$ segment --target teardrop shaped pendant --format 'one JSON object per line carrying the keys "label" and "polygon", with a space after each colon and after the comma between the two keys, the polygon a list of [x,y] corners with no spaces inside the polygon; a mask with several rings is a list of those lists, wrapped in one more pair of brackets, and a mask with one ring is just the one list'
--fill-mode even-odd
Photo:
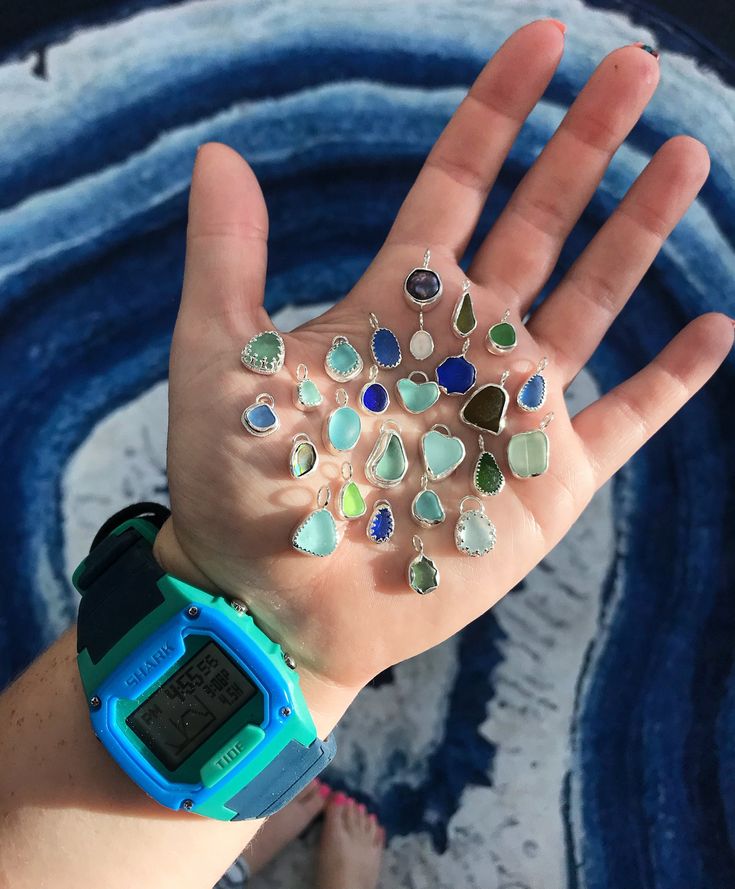
{"label": "teardrop shaped pendant", "polygon": [[330,453],[335,454],[352,450],[359,440],[361,433],[361,420],[359,414],[352,408],[348,406],[349,397],[345,389],[339,388],[336,393],[337,408],[330,412],[325,421],[323,431],[323,443]]}
{"label": "teardrop shaped pendant", "polygon": [[415,331],[411,338],[409,345],[409,350],[411,354],[416,360],[423,361],[430,357],[434,351],[434,342],[430,333],[424,329],[423,312],[419,312],[419,329]]}
{"label": "teardrop shaped pendant", "polygon": [[477,326],[477,320],[474,309],[470,288],[471,284],[469,279],[465,278],[463,282],[463,288],[461,293],[454,308],[452,316],[452,329],[456,336],[463,338],[469,337],[473,333]]}
{"label": "teardrop shaped pendant", "polygon": [[297,383],[294,390],[294,404],[301,410],[306,412],[314,410],[322,404],[323,400],[323,396],[315,383],[308,377],[308,367],[304,364],[299,364],[297,368],[296,375]]}
{"label": "teardrop shaped pendant", "polygon": [[498,355],[504,355],[514,350],[517,344],[517,333],[514,325],[509,321],[510,315],[510,309],[507,309],[503,315],[500,321],[490,327],[485,339],[485,344],[488,351],[493,354]]}
{"label": "teardrop shaped pendant", "polygon": [[325,359],[324,365],[328,376],[337,382],[345,382],[353,379],[360,374],[363,368],[363,359],[345,336],[335,336]]}
{"label": "teardrop shaped pendant", "polygon": [[485,449],[483,436],[481,434],[478,438],[480,452],[476,462],[473,474],[473,485],[479,496],[496,496],[502,491],[505,483],[505,478],[493,454]]}
{"label": "teardrop shaped pendant", "polygon": [[550,444],[546,429],[554,417],[554,413],[548,413],[539,425],[538,429],[514,434],[508,443],[507,452],[507,458],[511,471],[516,478],[523,479],[533,478],[542,475],[548,470],[550,455]]}
{"label": "teardrop shaped pendant", "polygon": [[331,493],[329,486],[322,486],[317,495],[317,509],[309,513],[297,526],[292,535],[291,542],[293,548],[302,553],[319,557],[325,557],[332,554],[337,547],[338,541],[337,529],[335,520],[328,508]]}
{"label": "teardrop shaped pendant", "polygon": [[319,456],[316,447],[308,435],[302,432],[293,436],[291,449],[289,459],[289,471],[292,478],[296,479],[300,479],[305,477],[316,470],[319,464]]}
{"label": "teardrop shaped pendant", "polygon": [[418,535],[414,535],[412,543],[417,554],[408,564],[407,575],[408,585],[412,590],[420,595],[425,595],[434,591],[439,587],[440,581],[439,569],[433,560],[424,554],[423,542]]}
{"label": "teardrop shaped pendant", "polygon": [[365,467],[365,474],[368,481],[381,488],[389,488],[400,484],[405,476],[408,468],[408,460],[404,444],[401,435],[400,427],[392,420],[387,420],[381,426],[377,440],[367,460]]}
{"label": "teardrop shaped pendant", "polygon": [[523,410],[529,412],[533,412],[540,409],[546,401],[547,385],[543,372],[548,364],[548,358],[544,357],[539,362],[536,370],[523,384],[519,390],[517,396],[517,404]]}
{"label": "teardrop shaped pendant", "polygon": [[[455,527],[455,543],[459,551],[471,557],[480,557],[486,555],[494,548],[496,541],[496,530],[494,524],[485,513],[483,503],[473,496],[465,496],[460,503],[460,514]],[[474,509],[464,509],[467,501],[474,501],[478,506]]]}
{"label": "teardrop shaped pendant", "polygon": [[476,384],[477,371],[475,366],[466,357],[470,344],[470,340],[466,338],[460,354],[448,356],[435,368],[435,380],[444,394],[452,396],[463,395],[470,391]]}
{"label": "teardrop shaped pendant", "polygon": [[280,422],[275,410],[275,400],[269,393],[260,393],[254,403],[248,406],[241,415],[241,421],[244,428],[251,434],[258,437],[266,436],[278,430]]}
{"label": "teardrop shaped pendant", "polygon": [[280,334],[274,330],[260,332],[251,338],[241,352],[241,360],[244,366],[257,373],[267,375],[272,375],[278,372],[283,366],[285,358],[285,344]]}
{"label": "teardrop shaped pendant", "polygon": [[384,413],[390,405],[390,397],[387,389],[383,384],[377,381],[379,370],[377,365],[373,364],[370,369],[368,382],[362,387],[359,397],[359,403],[362,409],[367,413],[375,415],[379,415]]}
{"label": "teardrop shaped pendant", "polygon": [[370,347],[374,362],[377,366],[383,369],[392,369],[398,367],[402,360],[402,355],[399,340],[392,330],[380,326],[376,315],[372,311],[368,317],[373,330]]}
{"label": "teardrop shaped pendant", "polygon": [[[429,381],[427,376],[423,371],[415,370],[408,374],[406,378],[399,379],[396,384],[396,390],[402,405],[406,411],[412,414],[419,414],[431,408],[439,400],[440,392],[437,382]],[[414,382],[414,376],[422,377],[423,382]]]}
{"label": "teardrop shaped pendant", "polygon": [[509,403],[509,395],[504,385],[511,371],[506,370],[502,375],[499,383],[491,383],[483,385],[472,393],[460,410],[460,418],[462,422],[482,432],[488,432],[494,435],[499,435],[505,427],[507,420],[507,410]]}
{"label": "teardrop shaped pendant", "polygon": [[367,506],[358,485],[353,480],[353,467],[349,461],[344,461],[341,471],[343,483],[340,489],[337,501],[337,513],[343,520],[354,520],[362,517],[367,512]]}
{"label": "teardrop shaped pendant", "polygon": [[443,523],[446,518],[446,513],[439,497],[434,491],[428,488],[428,478],[425,472],[421,479],[421,489],[412,501],[411,512],[414,521],[424,527],[431,528]]}
{"label": "teardrop shaped pendant", "polygon": [[422,435],[420,442],[420,449],[426,474],[431,481],[436,481],[444,479],[453,473],[465,458],[465,446],[461,439],[452,435],[451,431],[445,424],[435,424],[431,429]]}
{"label": "teardrop shaped pendant", "polygon": [[380,499],[374,503],[372,511],[366,527],[367,538],[372,542],[379,545],[387,542],[392,538],[395,531],[395,519],[391,504],[388,500]]}
{"label": "teardrop shaped pendant", "polygon": [[423,311],[433,306],[442,296],[443,288],[441,279],[437,272],[429,267],[431,251],[427,248],[424,255],[423,266],[410,271],[405,280],[403,289],[405,298],[410,305]]}

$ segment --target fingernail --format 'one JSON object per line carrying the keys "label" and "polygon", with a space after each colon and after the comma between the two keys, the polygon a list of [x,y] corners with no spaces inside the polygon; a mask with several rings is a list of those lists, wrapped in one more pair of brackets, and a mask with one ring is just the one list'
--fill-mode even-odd
{"label": "fingernail", "polygon": [[651,54],[654,58],[659,59],[659,52],[653,46],[646,44],[642,42],[635,42],[633,45],[638,47]]}
{"label": "fingernail", "polygon": [[546,20],[556,26],[563,35],[565,35],[567,28],[566,24],[561,21],[556,19],[551,18]]}
{"label": "fingernail", "polygon": [[348,797],[342,792],[338,792],[333,796],[332,801],[334,805],[339,806],[345,805],[348,801]]}
{"label": "fingernail", "polygon": [[320,783],[318,790],[318,794],[321,798],[326,799],[332,794],[332,790],[327,784]]}

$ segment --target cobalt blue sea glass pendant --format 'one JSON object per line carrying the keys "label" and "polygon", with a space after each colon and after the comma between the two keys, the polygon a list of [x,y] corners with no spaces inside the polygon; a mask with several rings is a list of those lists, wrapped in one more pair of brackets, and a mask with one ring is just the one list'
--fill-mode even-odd
{"label": "cobalt blue sea glass pendant", "polygon": [[396,335],[389,328],[381,327],[375,314],[370,312],[369,319],[373,331],[371,339],[371,351],[375,364],[384,369],[392,369],[400,365],[402,358],[400,344]]}
{"label": "cobalt blue sea glass pendant", "polygon": [[380,499],[374,504],[366,529],[368,539],[374,543],[381,544],[388,542],[393,536],[395,529],[395,520],[393,511],[390,502],[384,499]]}
{"label": "cobalt blue sea glass pendant", "polygon": [[360,405],[365,412],[376,415],[383,414],[387,409],[390,403],[390,399],[388,391],[377,379],[379,370],[377,364],[371,366],[369,374],[369,381],[362,387],[359,398]]}
{"label": "cobalt blue sea glass pendant", "polygon": [[244,410],[241,417],[242,426],[254,436],[266,436],[276,431],[280,427],[279,419],[275,411],[275,403],[273,397],[267,393],[262,393],[257,396],[256,401]]}
{"label": "cobalt blue sea glass pendant", "polygon": [[541,408],[545,402],[547,389],[546,379],[543,375],[543,371],[548,364],[548,360],[545,356],[539,362],[535,373],[530,376],[521,387],[517,396],[517,403],[519,407],[525,411],[532,412]]}
{"label": "cobalt blue sea glass pendant", "polygon": [[465,339],[461,354],[446,357],[435,369],[435,376],[437,384],[444,394],[453,396],[464,395],[474,387],[476,382],[476,367],[465,357],[469,348],[470,343],[469,339]]}
{"label": "cobalt blue sea glass pendant", "polygon": [[423,264],[422,268],[414,268],[407,276],[404,282],[404,295],[409,304],[415,308],[424,311],[431,307],[440,299],[443,289],[442,281],[437,272],[429,268],[430,256],[430,248],[425,251]]}
{"label": "cobalt blue sea glass pendant", "polygon": [[460,419],[467,425],[484,432],[488,432],[494,435],[499,435],[506,426],[506,414],[509,402],[509,395],[504,385],[511,371],[506,370],[502,375],[499,383],[491,383],[481,386],[472,393],[460,410]]}

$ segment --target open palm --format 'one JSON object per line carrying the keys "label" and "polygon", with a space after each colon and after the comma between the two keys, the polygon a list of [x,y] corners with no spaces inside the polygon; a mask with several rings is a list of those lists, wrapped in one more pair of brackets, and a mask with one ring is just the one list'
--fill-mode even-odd
{"label": "open palm", "polygon": [[[565,238],[593,194],[612,155],[638,118],[658,83],[658,62],[637,46],[618,49],[602,62],[464,271],[459,265],[493,182],[522,123],[544,91],[563,51],[563,34],[554,22],[535,22],[515,33],[488,63],[436,143],[376,258],[348,295],[324,315],[285,336],[286,362],[280,374],[263,378],[242,368],[239,351],[253,334],[272,327],[262,304],[266,269],[267,211],[253,172],[234,151],[214,143],[200,149],[193,176],[184,292],[172,350],[170,392],[169,479],[173,512],[161,552],[166,567],[245,601],[259,623],[295,657],[303,673],[325,686],[355,691],[382,669],[444,640],[495,603],[561,539],[597,489],[714,373],[733,343],[731,320],[715,313],[696,319],[646,368],[571,420],[564,404],[564,390],[591,354],[708,175],[706,148],[690,137],[676,137],[662,146],[619,206],[556,289],[523,327],[521,322],[553,268]],[[474,560],[456,550],[453,533],[461,498],[472,493],[471,474],[478,451],[477,435],[457,419],[463,399],[444,397],[426,413],[411,416],[394,399],[385,417],[363,416],[362,438],[352,454],[334,458],[321,449],[321,428],[339,387],[323,372],[324,357],[335,335],[345,335],[364,357],[367,371],[344,386],[354,407],[369,367],[370,312],[399,335],[405,356],[399,369],[379,374],[389,391],[414,368],[432,374],[441,358],[460,351],[461,341],[451,332],[450,315],[467,274],[479,323],[468,355],[478,367],[478,383],[497,382],[506,368],[511,399],[542,357],[549,357],[547,404],[536,414],[524,414],[511,401],[506,432],[484,438],[506,476],[505,490],[483,503],[498,532],[493,552]],[[316,489],[327,483],[336,496],[343,459],[349,459],[368,506],[383,496],[391,500],[397,529],[391,542],[377,547],[366,538],[364,520],[340,523],[341,543],[329,558],[310,558],[291,549],[290,536],[296,523],[316,507]],[[419,436],[437,422],[463,438],[468,458],[452,476],[433,485],[448,512],[444,526],[420,530],[410,518],[410,504],[420,486]],[[418,318],[402,297],[403,279],[422,259],[427,246],[444,285],[444,297],[424,319],[437,345],[433,357],[421,363],[412,359],[406,346]],[[367,484],[364,464],[386,416],[399,423],[411,465],[401,486],[386,492]],[[504,454],[510,434],[535,428],[550,410],[551,465],[546,475],[526,481],[511,477]],[[405,583],[415,533],[441,569],[440,589],[420,598]],[[274,397],[282,428],[268,438],[249,437],[240,424],[241,411],[265,390]],[[292,435],[306,431],[322,452],[319,471],[298,482],[287,474]],[[508,309],[519,334],[517,348],[505,358],[489,355],[483,347],[484,333]],[[320,410],[304,414],[292,405],[296,366],[304,362],[326,398]]]}

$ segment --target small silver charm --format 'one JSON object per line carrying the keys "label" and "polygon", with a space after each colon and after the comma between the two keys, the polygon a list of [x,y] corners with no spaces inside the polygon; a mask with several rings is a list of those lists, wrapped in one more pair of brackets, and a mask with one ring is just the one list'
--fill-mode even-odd
{"label": "small silver charm", "polygon": [[379,370],[377,365],[373,364],[370,369],[368,382],[362,387],[359,397],[359,403],[361,408],[368,414],[379,415],[385,413],[390,404],[390,396],[388,391],[384,385],[377,381]]}
{"label": "small silver charm", "polygon": [[349,398],[345,389],[339,388],[336,393],[336,399],[338,407],[331,411],[324,422],[323,431],[323,442],[328,451],[335,455],[353,449],[359,440],[362,428],[360,415],[348,405]]}
{"label": "small silver charm", "polygon": [[341,471],[343,483],[340,489],[337,501],[337,513],[342,519],[351,521],[362,517],[367,512],[367,506],[359,486],[353,480],[353,468],[351,462],[345,461],[342,465]]}
{"label": "small silver charm", "polygon": [[292,478],[296,479],[300,479],[305,477],[316,470],[319,464],[319,457],[318,452],[314,443],[306,433],[301,432],[293,436],[292,441],[292,445],[289,457],[289,471]]}
{"label": "small silver charm", "polygon": [[296,373],[297,383],[294,390],[294,404],[301,410],[306,412],[314,410],[323,403],[323,396],[315,383],[309,378],[307,366],[303,363],[298,365]]}
{"label": "small silver charm", "polygon": [[423,541],[418,535],[414,535],[412,542],[418,555],[411,559],[408,565],[407,574],[408,585],[415,592],[421,595],[425,595],[434,591],[439,587],[440,581],[439,569],[434,561],[424,554]]}
{"label": "small silver charm", "polygon": [[[455,528],[455,543],[459,551],[471,557],[480,557],[486,555],[494,548],[496,540],[496,530],[494,524],[487,516],[482,502],[474,496],[465,496],[460,502],[459,508],[460,512]],[[476,503],[476,509],[465,509],[465,504],[470,501]]]}
{"label": "small silver charm", "polygon": [[241,421],[244,428],[251,434],[258,437],[267,436],[279,429],[280,422],[275,410],[275,402],[273,396],[267,393],[260,393],[254,403],[247,407],[241,415]]}
{"label": "small silver charm", "polygon": [[477,326],[477,320],[470,290],[471,282],[466,277],[463,282],[463,288],[452,313],[452,329],[455,335],[461,338],[469,337],[475,330]]}
{"label": "small silver charm", "polygon": [[433,306],[441,298],[443,287],[441,279],[437,272],[429,268],[430,256],[430,248],[425,251],[423,264],[422,268],[415,268],[409,272],[404,282],[403,291],[406,299],[410,305],[423,311]]}
{"label": "small silver charm", "polygon": [[353,379],[359,375],[363,368],[363,359],[345,336],[334,336],[331,347],[327,353],[324,364],[327,374],[337,382],[345,382]]}
{"label": "small silver charm", "polygon": [[523,479],[533,478],[542,475],[548,470],[550,455],[550,445],[549,438],[545,430],[555,417],[551,411],[544,418],[539,425],[538,429],[514,434],[509,441],[507,449],[507,458],[511,471],[516,478]]}
{"label": "small silver charm", "polygon": [[409,345],[409,350],[411,354],[416,360],[423,361],[430,357],[434,351],[434,342],[430,333],[424,329],[424,323],[423,310],[419,314],[419,329],[415,331],[411,338]]}
{"label": "small silver charm", "polygon": [[509,321],[510,315],[510,309],[507,309],[503,315],[500,321],[490,327],[486,336],[485,341],[486,348],[491,354],[500,355],[506,354],[514,350],[517,344],[517,333],[514,325]]}
{"label": "small silver charm", "polygon": [[428,478],[425,472],[421,479],[421,489],[414,498],[411,505],[412,518],[420,525],[427,528],[431,528],[443,523],[446,518],[446,513],[439,497],[434,491],[428,488]]}
{"label": "small silver charm", "polygon": [[548,357],[543,357],[539,362],[535,371],[524,383],[520,388],[517,395],[517,404],[523,410],[529,412],[533,412],[540,409],[546,401],[547,389],[547,384],[543,372],[548,364]]}
{"label": "small silver charm", "polygon": [[372,511],[366,527],[366,533],[369,540],[378,545],[388,542],[392,538],[395,531],[395,519],[392,507],[389,501],[385,499],[379,499],[374,503]]}

